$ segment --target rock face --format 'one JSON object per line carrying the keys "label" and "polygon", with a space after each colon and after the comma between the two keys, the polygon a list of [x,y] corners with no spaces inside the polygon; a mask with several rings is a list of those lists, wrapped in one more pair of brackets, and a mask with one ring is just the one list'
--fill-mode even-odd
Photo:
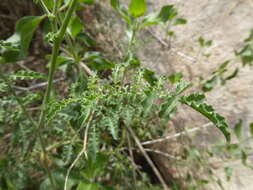
{"label": "rock face", "polygon": [[[249,0],[190,0],[186,1],[170,0],[154,0],[149,2],[151,7],[158,10],[162,5],[173,4],[178,8],[180,15],[187,19],[188,24],[171,29],[175,31],[177,38],[172,40],[170,49],[163,46],[161,40],[168,42],[162,31],[157,28],[151,28],[151,34],[157,39],[146,45],[144,49],[139,52],[145,65],[160,74],[170,74],[176,71],[181,72],[190,80],[197,82],[199,76],[205,77],[210,75],[220,64],[227,60],[231,60],[230,68],[232,72],[233,67],[240,67],[239,75],[224,86],[219,86],[207,94],[207,102],[213,105],[218,112],[227,118],[227,122],[232,126],[241,118],[244,122],[244,127],[243,134],[245,138],[249,135],[247,131],[248,124],[253,121],[253,76],[252,74],[253,68],[247,67],[242,67],[239,59],[235,57],[234,52],[242,47],[244,39],[248,36],[250,31],[253,27],[253,11],[253,1]],[[224,179],[224,187],[228,190],[239,190],[237,189],[248,190],[253,189],[253,172],[240,164],[240,161],[225,163],[234,169],[233,176],[229,182],[226,182],[223,169],[217,169],[218,176]],[[181,128],[189,128],[203,125],[206,121],[197,114],[184,108],[178,111],[181,113],[173,120],[176,127]],[[194,140],[197,144],[206,146],[214,143],[221,138],[221,137],[215,128],[209,128],[207,129],[196,134]],[[201,48],[197,41],[200,36],[213,42],[211,46],[207,48]],[[211,53],[210,57],[201,56],[204,53]],[[219,189],[214,185],[210,185],[209,189]]]}
{"label": "rock face", "polygon": [[[189,0],[185,1],[173,0],[149,0],[148,5],[149,11],[158,10],[164,5],[173,4],[178,9],[179,15],[187,19],[187,25],[177,26],[172,28],[176,35],[176,39],[168,39],[159,27],[153,27],[146,30],[139,36],[140,42],[148,41],[138,51],[141,62],[147,67],[159,74],[164,75],[168,75],[177,72],[182,72],[186,80],[192,81],[195,86],[190,90],[195,91],[200,91],[199,86],[199,76],[207,77],[221,65],[225,61],[230,60],[229,69],[232,72],[234,68],[239,67],[240,71],[237,77],[229,81],[223,86],[219,85],[214,89],[206,94],[208,103],[214,106],[217,111],[226,118],[228,124],[232,127],[241,119],[244,121],[243,126],[243,135],[245,139],[248,135],[248,124],[253,121],[253,67],[243,67],[239,59],[235,57],[234,52],[241,49],[243,45],[243,40],[248,36],[250,31],[253,27],[253,0]],[[220,165],[215,173],[224,181],[224,186],[226,190],[236,190],[240,189],[244,190],[253,189],[253,175],[252,171],[247,169],[241,165],[239,160]],[[105,13],[104,18],[101,18],[100,22],[108,24],[110,30],[106,31],[106,26],[103,28],[97,28],[101,31],[97,36],[101,39],[106,39],[111,45],[106,45],[107,49],[111,47],[112,49],[107,51],[114,51],[120,55],[120,51],[118,47],[122,45],[121,40],[124,35],[122,29],[122,25],[117,18],[111,15],[111,9],[107,7],[107,2],[103,2],[103,8]],[[179,112],[169,125],[178,133],[185,128],[201,127],[208,122],[203,117],[191,110],[183,106],[177,111]],[[219,131],[213,127],[209,127],[194,133],[192,140],[195,145],[204,146],[212,145],[223,138]],[[185,167],[188,169],[172,166],[173,160],[169,161],[156,155],[155,159],[165,177],[171,178],[183,179],[189,168],[194,170],[195,165]],[[180,155],[183,151],[182,143],[168,141],[168,142],[153,146],[161,151]],[[226,182],[223,167],[227,166],[234,167],[233,175],[230,181]],[[198,42],[199,37],[202,37],[213,42],[210,47],[201,48]],[[219,189],[215,184],[211,184],[208,189]],[[189,145],[189,141],[184,139],[185,145]],[[210,56],[203,56],[203,54],[210,54]],[[113,37],[110,36],[113,31]]]}

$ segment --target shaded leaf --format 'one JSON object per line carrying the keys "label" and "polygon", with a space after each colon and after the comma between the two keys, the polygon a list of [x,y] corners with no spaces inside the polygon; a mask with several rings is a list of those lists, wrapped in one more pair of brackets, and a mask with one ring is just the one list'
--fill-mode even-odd
{"label": "shaded leaf", "polygon": [[243,122],[241,118],[238,123],[237,122],[234,128],[234,131],[237,138],[240,139],[241,137],[241,132],[242,122]]}
{"label": "shaded leaf", "polygon": [[15,33],[8,39],[5,41],[11,43],[18,47],[18,51],[17,49],[13,50],[8,49],[2,53],[4,54],[2,55],[5,60],[5,62],[12,62],[24,59],[27,55],[29,46],[34,33],[38,26],[41,21],[43,20],[44,16],[25,16],[18,20],[15,27]]}

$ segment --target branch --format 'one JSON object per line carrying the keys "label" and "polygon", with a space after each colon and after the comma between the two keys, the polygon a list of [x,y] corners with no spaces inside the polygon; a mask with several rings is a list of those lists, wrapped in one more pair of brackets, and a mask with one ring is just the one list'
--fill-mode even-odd
{"label": "branch", "polygon": [[126,126],[127,129],[133,138],[141,152],[147,161],[150,166],[153,170],[158,179],[162,185],[164,189],[165,190],[169,190],[169,189],[165,181],[157,168],[145,150],[141,144],[141,143],[138,138],[134,132],[131,127]]}
{"label": "branch", "polygon": [[153,140],[140,143],[143,145],[146,145],[158,143],[164,141],[173,139],[181,136],[186,135],[189,133],[195,132],[202,129],[212,126],[213,126],[213,123],[210,122],[203,125],[203,126],[190,129],[187,130],[187,129],[184,131],[179,133],[175,133],[177,134],[167,136]]}

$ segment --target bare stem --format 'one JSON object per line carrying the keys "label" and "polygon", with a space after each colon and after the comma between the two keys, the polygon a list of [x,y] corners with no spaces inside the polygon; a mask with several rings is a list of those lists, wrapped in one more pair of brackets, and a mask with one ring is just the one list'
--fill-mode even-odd
{"label": "bare stem", "polygon": [[134,132],[131,127],[126,126],[127,129],[133,138],[141,152],[147,161],[150,166],[153,170],[158,179],[162,185],[164,189],[165,190],[169,190],[169,189],[165,181],[157,168],[145,150],[140,141]]}

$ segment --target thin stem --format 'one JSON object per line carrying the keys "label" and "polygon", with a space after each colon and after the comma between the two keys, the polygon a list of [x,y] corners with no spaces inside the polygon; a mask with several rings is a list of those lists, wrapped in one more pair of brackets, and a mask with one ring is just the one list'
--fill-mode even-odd
{"label": "thin stem", "polygon": [[[59,49],[62,41],[64,37],[65,32],[73,12],[76,6],[77,2],[77,0],[72,0],[72,1],[69,8],[68,9],[62,25],[61,26],[59,33],[56,34],[53,45],[52,56],[50,62],[49,75],[47,88],[44,97],[42,105],[42,109],[39,121],[38,127],[38,131],[44,157],[47,153],[45,146],[46,147],[42,137],[42,129],[44,124],[46,113],[46,107],[49,102],[53,84],[54,73],[56,68],[56,63],[57,57],[59,53]],[[46,164],[47,173],[50,180],[51,185],[55,188],[55,184],[50,171],[47,165]],[[57,11],[57,5],[53,6],[56,7],[54,11]],[[57,23],[55,22],[52,24],[54,25]],[[57,3],[57,0],[55,0],[55,3]]]}
{"label": "thin stem", "polygon": [[164,179],[155,165],[145,150],[137,136],[134,131],[133,131],[131,127],[126,126],[127,129],[133,138],[135,142],[140,150],[144,157],[147,161],[150,166],[153,170],[158,179],[162,185],[164,189],[164,190],[168,190],[169,189]]}

